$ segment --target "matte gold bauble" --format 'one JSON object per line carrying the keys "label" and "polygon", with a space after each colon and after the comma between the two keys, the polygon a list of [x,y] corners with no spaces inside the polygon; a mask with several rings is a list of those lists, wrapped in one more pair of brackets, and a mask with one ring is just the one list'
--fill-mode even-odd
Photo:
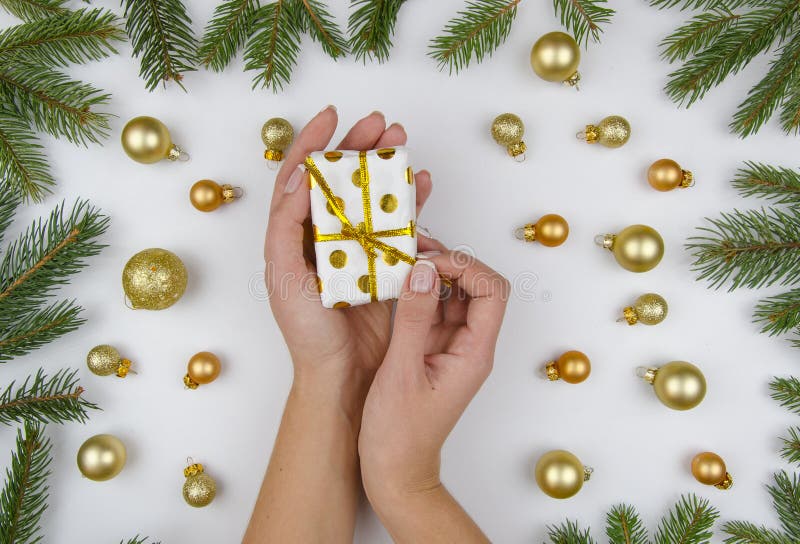
{"label": "matte gold bauble", "polygon": [[115,477],[124,467],[126,460],[126,450],[124,444],[115,436],[108,434],[100,434],[91,437],[82,444],[77,454],[77,461],[78,467],[83,476],[95,481],[104,481]]}
{"label": "matte gold bauble", "polygon": [[219,358],[213,353],[206,351],[202,351],[192,356],[189,361],[187,367],[187,372],[184,378],[184,384],[191,389],[196,389],[199,385],[211,383],[218,377],[221,369],[221,364]]}
{"label": "matte gold bauble", "polygon": [[683,411],[691,409],[699,405],[705,396],[707,387],[705,378],[699,368],[689,362],[681,361],[674,361],[657,368],[639,369],[640,375],[649,383],[653,385],[656,395],[663,404],[671,409]]}
{"label": "matte gold bauble", "polygon": [[179,160],[188,160],[188,155],[178,146],[173,143],[167,127],[160,120],[147,116],[140,116],[130,120],[123,129],[121,136],[121,142],[124,150],[129,157],[138,162],[148,164],[154,163],[164,159],[172,161]]}
{"label": "matte gold bauble", "polygon": [[506,148],[508,154],[516,160],[521,161],[525,159],[526,144],[522,140],[525,129],[522,120],[516,115],[512,113],[504,113],[496,117],[493,122],[491,128],[491,133],[494,140],[500,145]]}
{"label": "matte gold bauble", "polygon": [[544,80],[554,82],[562,82],[574,86],[580,81],[580,75],[577,70],[580,62],[580,48],[573,37],[563,32],[556,31],[546,34],[537,40],[531,49],[530,62],[535,73]]}
{"label": "matte gold bauble", "polygon": [[572,384],[576,384],[584,381],[589,377],[591,370],[591,364],[589,358],[582,352],[575,350],[564,352],[557,360],[551,362],[546,365],[546,373],[549,380],[554,381],[561,379],[566,382]]}
{"label": "matte gold bauble", "polygon": [[192,185],[189,194],[192,205],[198,210],[204,212],[209,212],[214,210],[223,204],[233,202],[238,196],[236,188],[228,184],[221,185],[212,180],[204,179],[198,181]]}
{"label": "matte gold bauble", "polygon": [[703,452],[696,455],[693,459],[691,465],[691,470],[693,475],[698,482],[707,485],[713,485],[719,489],[726,490],[730,488],[733,484],[733,480],[731,476],[727,471],[726,465],[723,459],[718,455],[712,452]]}
{"label": "matte gold bauble", "polygon": [[661,296],[655,293],[647,293],[638,297],[632,306],[625,307],[623,310],[623,319],[627,321],[630,326],[639,323],[647,325],[655,325],[660,323],[666,318],[668,311],[668,306],[666,300]]}
{"label": "matte gold bauble", "polygon": [[271,162],[278,162],[283,159],[284,151],[292,144],[294,133],[291,124],[283,118],[271,118],[264,123],[261,130],[261,137],[266,149],[264,155],[265,159]]}
{"label": "matte gold bauble", "polygon": [[124,291],[134,309],[161,310],[169,307],[179,300],[186,288],[187,282],[187,272],[181,260],[173,253],[167,250],[159,248],[148,248],[134,255],[126,264],[122,274],[122,282]]}
{"label": "matte gold bauble", "polygon": [[547,247],[555,247],[564,243],[568,237],[569,231],[569,226],[566,220],[562,216],[555,214],[548,214],[543,216],[535,223],[527,224],[515,230],[514,234],[517,239],[523,240],[529,242],[538,242]]}
{"label": "matte gold bauble", "polygon": [[624,229],[617,234],[600,235],[594,239],[597,244],[611,251],[619,264],[627,270],[634,272],[646,272],[657,266],[663,256],[664,250],[664,243],[662,238],[656,230],[646,225],[632,225]]}
{"label": "matte gold bauble", "polygon": [[194,463],[186,467],[184,471],[185,480],[182,491],[185,502],[191,506],[196,507],[204,507],[212,502],[216,494],[216,485],[214,480],[209,475],[205,473],[203,465],[198,463]]}
{"label": "matte gold bauble", "polygon": [[584,482],[589,479],[592,472],[590,468],[584,466],[576,456],[566,450],[554,450],[543,454],[535,465],[535,478],[542,491],[550,497],[558,499],[567,499],[578,493],[582,487]]}
{"label": "matte gold bauble", "polygon": [[98,345],[91,349],[87,355],[87,365],[91,372],[99,376],[106,376],[114,374],[122,378],[126,377],[130,371],[131,361],[121,357],[117,349],[109,345]]}
{"label": "matte gold bauble", "polygon": [[672,190],[676,188],[686,188],[693,185],[694,181],[692,172],[682,169],[678,163],[670,159],[661,159],[656,161],[649,167],[647,176],[649,184],[655,189],[663,192]]}
{"label": "matte gold bauble", "polygon": [[577,135],[579,139],[583,139],[590,144],[598,143],[606,147],[613,148],[617,148],[622,146],[629,140],[631,132],[631,127],[627,120],[623,117],[614,115],[604,118],[596,125],[590,124],[585,126],[585,130]]}

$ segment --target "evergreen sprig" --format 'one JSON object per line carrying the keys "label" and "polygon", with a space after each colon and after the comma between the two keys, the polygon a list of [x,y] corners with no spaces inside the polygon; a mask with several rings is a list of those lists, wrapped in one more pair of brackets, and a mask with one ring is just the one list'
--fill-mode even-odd
{"label": "evergreen sprig", "polygon": [[224,69],[243,46],[251,34],[254,17],[259,7],[259,0],[226,0],[216,7],[212,17],[205,29],[198,53],[199,63],[216,72],[220,72]]}
{"label": "evergreen sprig", "polygon": [[781,437],[783,444],[781,451],[782,457],[791,463],[795,463],[800,464],[800,427],[793,427],[788,429],[788,437]]}
{"label": "evergreen sprig", "polygon": [[13,422],[22,423],[28,420],[44,423],[62,423],[72,421],[83,423],[88,419],[87,410],[99,409],[96,405],[83,398],[84,389],[78,385],[77,370],[63,369],[48,377],[41,368],[35,375],[28,377],[18,388],[13,380],[0,394],[0,423],[8,425]]}
{"label": "evergreen sprig", "polygon": [[250,38],[245,51],[245,69],[258,71],[253,79],[253,88],[258,86],[271,88],[276,93],[289,83],[299,50],[299,32],[296,24],[297,16],[293,10],[297,7],[289,0],[277,0],[260,8],[254,17],[256,33]]}
{"label": "evergreen sprig", "polygon": [[83,309],[71,300],[64,300],[25,314],[18,321],[9,323],[0,328],[0,363],[8,362],[15,357],[24,355],[66,334],[75,330],[86,321],[80,316]]}
{"label": "evergreen sprig", "polygon": [[797,474],[791,476],[784,471],[780,471],[774,475],[774,485],[768,486],[768,490],[772,498],[774,507],[777,513],[783,531],[796,542],[800,541],[800,479]]}
{"label": "evergreen sprig", "polygon": [[197,42],[191,27],[191,21],[182,0],[122,0],[126,21],[125,30],[131,41],[134,56],[140,59],[140,75],[145,81],[147,90],[152,91],[160,84],[166,85],[167,81],[174,81],[185,91],[182,81],[185,73],[195,70],[197,46]]}
{"label": "evergreen sprig", "polygon": [[762,324],[761,332],[769,334],[771,336],[783,334],[796,328],[800,322],[800,286],[787,292],[763,299],[757,305],[754,312],[754,322]]}
{"label": "evergreen sprig", "polygon": [[3,200],[15,196],[24,196],[35,201],[41,200],[45,195],[51,192],[55,181],[52,177],[41,145],[27,123],[20,119],[19,115],[5,106],[0,106],[0,179],[5,180],[1,188]]}
{"label": "evergreen sprig", "polygon": [[[141,537],[137,535],[135,537],[131,538],[126,541],[120,541],[120,544],[144,544],[148,541],[149,537]],[[157,542],[156,542],[152,544],[161,544]]]}
{"label": "evergreen sprig", "polygon": [[589,529],[584,530],[580,529],[576,521],[567,520],[560,525],[547,527],[548,534],[551,544],[594,544],[595,540],[591,537]]}
{"label": "evergreen sprig", "polygon": [[607,514],[606,519],[606,534],[609,540],[610,544],[649,544],[649,538],[638,513],[634,507],[630,505],[622,504],[613,507]]}
{"label": "evergreen sprig", "polygon": [[721,35],[737,23],[741,15],[732,12],[723,8],[715,8],[697,15],[678,28],[661,42],[662,58],[672,63],[678,60],[682,61],[708,47]]}
{"label": "evergreen sprig", "polygon": [[590,38],[595,42],[599,41],[603,25],[610,22],[615,12],[614,10],[606,6],[607,0],[553,0],[555,12],[560,19],[561,24],[571,32],[577,42],[586,46]]}
{"label": "evergreen sprig", "polygon": [[735,521],[724,523],[722,530],[729,535],[724,541],[727,544],[796,544],[796,542],[778,531],[761,526],[757,526],[749,522]]}
{"label": "evergreen sprig", "polygon": [[773,379],[769,386],[771,391],[771,397],[782,406],[795,414],[800,415],[800,379],[792,376],[785,378],[777,377]]}
{"label": "evergreen sprig", "polygon": [[348,44],[346,38],[329,11],[325,3],[318,0],[295,0],[297,4],[296,13],[298,30],[309,34],[314,42],[318,42],[326,53],[335,60],[346,55],[348,51]]}
{"label": "evergreen sprig", "polygon": [[380,63],[387,61],[392,45],[392,40],[399,11],[405,0],[351,0],[351,12],[348,23],[349,49],[355,55],[356,59],[366,63],[367,60],[376,60]]}
{"label": "evergreen sprig", "polygon": [[65,13],[68,10],[63,6],[67,0],[0,0],[0,6],[13,15],[26,21],[33,21]]}
{"label": "evergreen sprig", "polygon": [[655,544],[674,544],[678,542],[689,544],[697,544],[708,541],[712,535],[712,528],[720,513],[705,499],[700,499],[694,495],[681,496],[681,498],[660,523],[654,538]]}
{"label": "evergreen sprig", "polygon": [[770,200],[778,204],[795,204],[800,205],[800,171],[783,167],[775,167],[755,162],[747,161],[744,168],[739,169],[732,183],[742,196],[748,197],[753,196]]}

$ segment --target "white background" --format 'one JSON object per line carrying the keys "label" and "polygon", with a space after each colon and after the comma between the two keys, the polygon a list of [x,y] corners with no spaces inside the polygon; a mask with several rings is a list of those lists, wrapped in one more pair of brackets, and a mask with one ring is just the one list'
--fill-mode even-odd
{"label": "white background", "polygon": [[[510,278],[535,273],[534,300],[513,298],[497,350],[495,370],[447,442],[443,456],[443,481],[496,543],[542,542],[548,525],[572,517],[603,535],[605,510],[622,500],[636,504],[651,529],[682,493],[694,492],[711,499],[726,520],[745,519],[773,526],[777,523],[764,486],[780,466],[778,437],[793,420],[768,397],[769,377],[796,370],[797,353],[787,343],[758,334],[749,317],[757,298],[780,289],[728,294],[695,282],[683,244],[703,218],[734,207],[755,207],[760,202],[740,200],[728,183],[744,159],[794,166],[798,141],[783,135],[774,122],[743,142],[728,132],[729,117],[769,62],[762,57],[689,110],[679,109],[661,92],[670,67],[659,59],[658,42],[688,14],[651,9],[643,1],[610,3],[620,10],[598,45],[592,45],[581,60],[581,92],[540,81],[529,68],[529,49],[537,37],[560,27],[547,0],[521,4],[510,38],[492,59],[451,78],[426,57],[427,43],[464,2],[410,2],[401,9],[390,61],[382,65],[330,60],[306,37],[291,84],[280,94],[254,90],[238,59],[222,75],[204,71],[186,75],[187,94],[172,84],[148,94],[126,44],[118,57],[70,71],[111,92],[112,135],[105,145],[83,149],[45,137],[49,160],[59,186],[43,204],[20,209],[15,232],[65,199],[88,198],[112,218],[106,250],[59,295],[79,299],[89,323],[53,344],[3,366],[1,382],[23,378],[41,365],[51,373],[64,366],[79,368],[87,398],[102,406],[87,425],[48,426],[55,456],[44,528],[47,542],[101,544],[142,533],[169,543],[223,543],[240,541],[268,460],[291,375],[287,351],[262,294],[262,244],[274,174],[265,167],[259,129],[267,117],[285,116],[297,130],[328,102],[338,105],[342,125],[336,137],[361,116],[377,109],[407,128],[414,166],[431,170],[435,189],[419,221],[449,246],[464,244]],[[119,275],[128,257],[153,245],[168,248],[184,259],[191,279],[182,301],[163,312],[131,311],[124,304]],[[710,389],[702,406],[687,413],[671,412],[657,401],[650,387],[633,376],[635,366],[661,364],[676,359],[693,361],[704,370]],[[666,241],[665,259],[654,271],[637,276],[618,267],[610,254],[594,246],[592,237],[638,222],[656,226]],[[118,142],[122,125],[142,113],[160,118],[192,156],[191,163],[142,165],[127,159]],[[572,500],[558,501],[543,496],[529,475],[537,456],[552,448],[567,448],[596,469],[593,480]],[[75,452],[86,438],[101,431],[118,435],[128,447],[129,462],[120,476],[103,484],[81,478],[75,464]],[[560,213],[570,222],[570,238],[562,247],[550,249],[513,240],[512,229],[545,213]],[[623,149],[591,148],[573,136],[585,124],[611,114],[623,114],[633,125],[633,137]],[[490,139],[489,128],[494,116],[507,110],[521,115],[527,127],[528,161],[517,165]],[[243,186],[246,198],[211,214],[200,214],[188,203],[188,187],[201,177]],[[548,383],[538,376],[539,366],[569,348],[585,351],[594,363],[592,377],[583,384]],[[186,456],[203,462],[220,487],[216,501],[206,509],[190,509],[180,496]],[[671,304],[668,320],[655,328],[615,323],[621,308],[647,290],[662,293]],[[139,374],[123,380],[93,376],[84,365],[86,352],[99,343],[111,343],[132,360]],[[697,175],[695,188],[663,194],[653,191],[645,181],[647,165],[661,157],[673,158]],[[737,483],[726,493],[695,483],[688,468],[693,454],[711,449],[724,457]],[[185,390],[181,381],[189,356],[200,350],[216,351],[225,365],[219,380],[196,391]],[[366,505],[357,528],[357,543],[390,541]],[[210,17],[216,0],[192,0],[188,9],[198,32]],[[0,427],[0,463],[7,464],[15,430]],[[332,2],[340,24],[346,24],[346,2]],[[96,2],[118,11],[116,1]]]}

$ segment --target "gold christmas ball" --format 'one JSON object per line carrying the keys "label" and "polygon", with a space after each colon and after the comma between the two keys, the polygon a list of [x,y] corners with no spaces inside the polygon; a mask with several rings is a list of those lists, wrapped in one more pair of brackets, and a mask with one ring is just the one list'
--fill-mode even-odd
{"label": "gold christmas ball", "polygon": [[682,169],[678,163],[670,159],[660,159],[652,164],[648,170],[648,183],[655,189],[662,192],[672,190],[676,188],[684,188],[689,187],[694,184],[693,174],[689,171]]}
{"label": "gold christmas ball", "polygon": [[294,133],[291,124],[283,118],[271,118],[263,124],[261,131],[261,137],[264,144],[267,148],[264,155],[267,160],[274,161],[282,161],[285,149],[290,146],[293,140]]}
{"label": "gold christmas ball", "polygon": [[590,144],[597,143],[610,148],[617,148],[622,146],[629,140],[631,132],[631,127],[627,120],[623,117],[614,115],[604,118],[596,125],[587,125],[584,132],[580,135]]}
{"label": "gold christmas ball", "polygon": [[237,198],[236,190],[233,186],[226,184],[221,185],[211,180],[206,179],[195,182],[190,190],[190,200],[193,206],[198,210],[204,212],[209,212],[217,209],[220,205],[232,202]]}
{"label": "gold christmas ball", "polygon": [[91,372],[100,376],[107,376],[116,373],[120,365],[122,358],[118,351],[112,346],[108,345],[98,345],[91,349],[87,355],[87,365]]}
{"label": "gold christmas ball", "polygon": [[596,242],[600,245],[612,251],[617,262],[625,269],[634,272],[646,272],[657,266],[663,256],[664,250],[663,239],[657,231],[647,225],[633,225],[627,227],[615,235],[611,234],[597,237]]}
{"label": "gold christmas ball", "polygon": [[524,125],[521,119],[516,115],[512,113],[504,113],[496,117],[493,122],[491,128],[491,133],[494,140],[500,145],[506,147],[507,151],[509,155],[516,158],[524,153],[526,149],[526,145],[522,140],[524,133]]}
{"label": "gold christmas ball", "polygon": [[703,452],[696,455],[693,459],[691,465],[691,470],[693,475],[698,482],[707,485],[712,485],[720,489],[729,489],[733,483],[733,479],[727,471],[726,465],[723,459],[718,455],[712,452]]}
{"label": "gold christmas ball", "polygon": [[570,452],[563,450],[554,450],[543,454],[535,465],[535,478],[542,491],[550,497],[558,499],[568,499],[579,492],[588,476],[588,472],[578,458]]}
{"label": "gold christmas ball", "polygon": [[546,368],[548,378],[553,381],[561,379],[568,383],[573,384],[581,383],[589,377],[591,370],[591,364],[589,358],[582,352],[576,350],[572,350],[564,353],[555,361],[548,364]]}
{"label": "gold christmas ball", "polygon": [[123,149],[129,157],[138,162],[148,164],[154,163],[164,159],[177,160],[181,154],[181,149],[173,143],[167,127],[160,120],[147,116],[142,116],[131,119],[122,130],[121,139]]}
{"label": "gold christmas ball", "polygon": [[637,298],[632,307],[626,307],[623,311],[624,317],[631,326],[639,322],[648,325],[655,325],[660,323],[666,318],[668,311],[668,306],[666,300],[661,296],[655,293],[646,293]]}
{"label": "gold christmas ball", "polygon": [[652,382],[656,395],[663,404],[671,409],[683,411],[691,409],[699,405],[705,396],[707,387],[705,378],[699,368],[692,364],[684,361],[673,361],[655,370]]}
{"label": "gold christmas ball", "polygon": [[186,478],[182,489],[183,497],[187,504],[194,507],[204,507],[211,503],[215,497],[216,493],[216,485],[214,480],[209,475],[205,473],[202,465],[198,463],[191,465],[184,470],[184,474]]}
{"label": "gold christmas ball", "polygon": [[192,389],[196,389],[199,385],[211,383],[218,377],[221,369],[221,364],[219,358],[213,353],[206,351],[202,351],[192,356],[187,365],[187,373],[184,379],[185,384]]}
{"label": "gold christmas ball", "polygon": [[115,477],[124,467],[126,460],[126,450],[124,445],[117,437],[107,434],[100,434],[91,437],[83,443],[78,452],[77,457],[78,467],[83,476],[95,481],[104,481]]}
{"label": "gold christmas ball", "polygon": [[530,57],[530,63],[535,73],[544,80],[554,82],[563,82],[575,85],[580,77],[577,70],[580,62],[580,48],[573,37],[563,32],[556,31],[544,35],[536,41],[531,50]]}
{"label": "gold christmas ball", "polygon": [[169,307],[179,300],[186,288],[187,282],[187,272],[181,260],[173,253],[167,250],[158,248],[150,248],[135,254],[126,264],[122,274],[122,282],[124,291],[134,309],[161,310]]}
{"label": "gold christmas ball", "polygon": [[569,226],[566,220],[562,216],[555,214],[548,214],[541,217],[535,224],[536,232],[536,240],[543,245],[547,247],[555,247],[564,243],[568,237],[569,231]]}

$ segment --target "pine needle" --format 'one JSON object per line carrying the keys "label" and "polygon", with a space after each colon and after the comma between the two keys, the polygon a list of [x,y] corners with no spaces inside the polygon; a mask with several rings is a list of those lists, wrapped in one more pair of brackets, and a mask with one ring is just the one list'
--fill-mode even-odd
{"label": "pine needle", "polygon": [[198,53],[199,63],[217,72],[221,72],[228,65],[250,36],[253,30],[254,17],[259,6],[258,0],[226,0],[217,6],[211,19],[206,27]]}
{"label": "pine needle", "polygon": [[746,162],[744,168],[740,168],[732,183],[742,196],[747,197],[753,196],[767,199],[779,204],[800,204],[800,172],[793,169],[781,167],[775,167],[755,162]]}
{"label": "pine needle", "polygon": [[551,544],[594,544],[595,542],[590,535],[590,530],[581,530],[576,521],[567,520],[558,526],[547,526],[548,535]]}
{"label": "pine needle", "polygon": [[745,6],[755,7],[768,5],[774,0],[651,0],[650,5],[662,9],[672,8],[678,6],[681,11],[688,10],[703,10],[726,9],[730,10]]}
{"label": "pine needle", "polygon": [[83,309],[72,301],[60,301],[44,308],[25,314],[19,319],[0,328],[0,363],[4,363],[16,357],[24,355],[66,334],[75,330],[86,321],[80,315]]}
{"label": "pine needle", "polygon": [[0,0],[0,6],[13,15],[26,21],[32,21],[49,17],[65,13],[68,10],[63,6],[67,0]]}
{"label": "pine needle", "polygon": [[83,398],[84,389],[78,385],[77,370],[60,370],[49,378],[41,368],[34,376],[29,376],[17,389],[12,381],[0,395],[0,423],[8,425],[13,422],[22,423],[27,420],[44,423],[61,423],[73,421],[84,423],[88,418],[87,410],[97,410],[97,406]]}
{"label": "pine needle", "polygon": [[405,0],[351,0],[351,13],[348,21],[349,49],[355,55],[356,59],[366,63],[368,59],[383,63],[388,59],[397,18],[400,8]]}
{"label": "pine needle", "polygon": [[[135,537],[131,538],[126,541],[120,541],[120,544],[144,544],[148,541],[149,537],[141,537],[137,535]],[[161,544],[157,542],[156,542],[152,544]]]}
{"label": "pine needle", "polygon": [[318,42],[326,53],[335,60],[346,55],[348,51],[347,40],[328,9],[325,3],[318,0],[294,0],[298,2],[296,13],[298,20],[298,29],[309,34],[314,42]]}
{"label": "pine needle", "polygon": [[724,540],[725,544],[796,544],[796,542],[779,532],[762,526],[760,527],[748,522],[736,521],[724,523],[722,530],[730,536]]}
{"label": "pine needle", "polygon": [[556,15],[560,17],[561,24],[571,32],[578,44],[582,43],[587,47],[590,38],[595,42],[599,42],[602,31],[601,25],[609,23],[616,12],[606,6],[606,0],[552,0]]}
{"label": "pine needle", "polygon": [[781,378],[775,377],[769,385],[772,392],[770,396],[783,407],[800,416],[800,381],[795,377]]}
{"label": "pine needle", "polygon": [[0,206],[0,244],[3,242],[5,234],[8,228],[13,220],[16,210],[20,206],[22,200],[20,196],[7,188],[6,184],[4,182],[0,182]]}
{"label": "pine needle", "polygon": [[702,13],[694,17],[665,38],[660,44],[662,51],[661,57],[670,63],[680,60],[685,60],[690,56],[708,47],[718,38],[737,24],[741,16],[726,9],[714,9],[708,12]]}
{"label": "pine needle", "polygon": [[649,544],[649,540],[647,532],[643,525],[638,513],[632,505],[622,504],[613,507],[607,514],[606,519],[607,523],[606,530],[606,534],[609,539],[610,544]]}
{"label": "pine needle", "polygon": [[296,25],[296,14],[291,11],[292,5],[286,0],[278,0],[260,8],[255,16],[256,33],[249,40],[245,53],[245,70],[256,70],[257,74],[253,77],[253,88],[260,86],[264,88],[269,87],[276,93],[289,83],[299,50],[299,34]]}
{"label": "pine needle", "polygon": [[708,542],[712,535],[711,530],[720,513],[705,499],[700,499],[692,494],[687,496],[682,496],[679,501],[662,520],[655,535],[654,544],[673,544],[677,543],[696,544]]}
{"label": "pine needle", "polygon": [[795,542],[800,541],[800,481],[797,474],[790,476],[784,471],[774,474],[775,485],[768,486],[768,490],[773,500],[773,504],[781,524],[782,529],[789,537],[793,538]]}
{"label": "pine needle", "polygon": [[793,427],[788,429],[789,437],[782,437],[783,446],[781,450],[781,456],[789,462],[800,464],[800,427]]}
{"label": "pine needle", "polygon": [[3,199],[9,198],[12,194],[29,200],[38,201],[43,199],[45,195],[52,192],[52,187],[55,183],[50,173],[48,164],[43,152],[43,148],[34,134],[26,123],[22,121],[16,113],[8,110],[5,106],[0,106],[0,179],[5,180],[1,188]]}
{"label": "pine needle", "polygon": [[800,287],[787,292],[763,299],[758,303],[754,312],[754,322],[762,324],[761,332],[772,336],[786,333],[800,326]]}

